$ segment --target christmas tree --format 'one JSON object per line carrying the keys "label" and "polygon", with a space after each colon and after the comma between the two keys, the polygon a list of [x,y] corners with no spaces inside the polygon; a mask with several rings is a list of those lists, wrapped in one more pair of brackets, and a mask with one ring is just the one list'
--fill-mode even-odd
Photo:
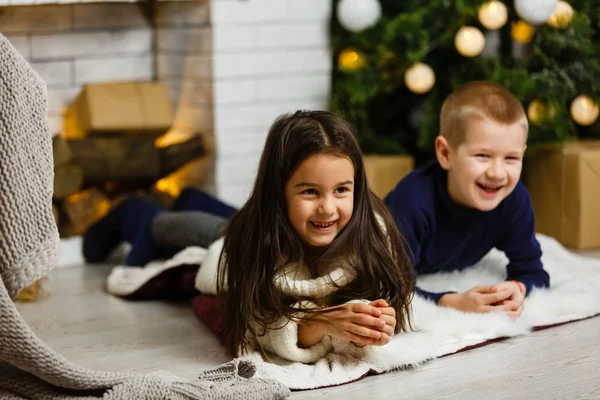
{"label": "christmas tree", "polygon": [[333,0],[333,14],[331,26],[332,43],[335,57],[331,109],[355,123],[363,150],[367,153],[391,154],[406,153],[415,155],[418,163],[432,156],[434,139],[439,128],[439,113],[444,98],[458,86],[473,80],[490,80],[503,84],[517,96],[527,111],[530,120],[529,147],[584,137],[600,137],[600,124],[597,120],[600,97],[600,2],[581,0],[529,0],[499,1],[465,0]]}

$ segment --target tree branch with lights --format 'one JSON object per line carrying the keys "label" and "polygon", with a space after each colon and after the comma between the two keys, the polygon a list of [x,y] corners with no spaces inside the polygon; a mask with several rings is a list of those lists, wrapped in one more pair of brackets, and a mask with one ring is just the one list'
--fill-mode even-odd
{"label": "tree branch with lights", "polygon": [[332,45],[335,55],[331,109],[353,121],[357,126],[361,145],[366,153],[392,154],[408,153],[424,159],[431,156],[433,142],[438,130],[440,108],[445,97],[461,84],[474,80],[490,80],[503,84],[516,95],[526,108],[531,124],[529,146],[584,137],[600,137],[598,106],[600,99],[600,2],[577,0],[566,1],[547,0],[482,1],[478,0],[436,0],[425,2],[418,0],[333,0],[335,11],[331,26]]}

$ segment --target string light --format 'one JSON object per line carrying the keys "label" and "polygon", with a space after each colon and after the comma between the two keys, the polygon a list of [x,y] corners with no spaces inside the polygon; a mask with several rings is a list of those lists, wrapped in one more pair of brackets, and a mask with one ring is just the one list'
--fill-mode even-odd
{"label": "string light", "polygon": [[422,63],[417,63],[406,70],[404,77],[405,83],[409,90],[417,94],[422,94],[428,92],[433,86],[435,82],[435,74],[433,70],[429,65]]}
{"label": "string light", "polygon": [[547,22],[551,26],[558,29],[563,29],[567,27],[571,22],[573,15],[573,9],[569,3],[561,0],[558,3],[555,11]]}
{"label": "string light", "polygon": [[599,113],[599,109],[597,104],[589,97],[585,95],[579,95],[572,101],[570,109],[573,120],[580,125],[585,126],[591,125],[597,120]]}
{"label": "string light", "polygon": [[340,68],[344,71],[349,72],[357,70],[361,68],[365,65],[364,55],[358,51],[354,49],[349,48],[341,51],[338,58],[338,63]]}
{"label": "string light", "polygon": [[482,51],[485,45],[485,38],[482,32],[478,28],[471,26],[465,26],[460,28],[455,37],[454,43],[459,53],[467,57],[473,57],[479,55]]}
{"label": "string light", "polygon": [[526,44],[531,42],[535,34],[535,29],[529,24],[522,20],[517,21],[511,24],[511,36],[515,41]]}
{"label": "string light", "polygon": [[482,4],[478,11],[478,16],[479,20],[484,27],[491,30],[496,30],[500,28],[506,24],[508,17],[508,12],[506,6],[502,2],[498,1],[492,1]]}

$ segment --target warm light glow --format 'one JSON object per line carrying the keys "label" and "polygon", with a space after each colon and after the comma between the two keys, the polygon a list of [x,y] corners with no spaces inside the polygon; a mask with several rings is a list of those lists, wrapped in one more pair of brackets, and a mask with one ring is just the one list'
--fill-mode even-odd
{"label": "warm light glow", "polygon": [[527,109],[527,115],[530,122],[534,125],[540,125],[546,118],[551,119],[555,118],[556,111],[551,105],[546,112],[546,106],[539,100],[537,99],[532,101],[529,105]]}
{"label": "warm light glow", "polygon": [[547,22],[551,26],[558,29],[563,29],[567,27],[570,23],[572,19],[573,15],[573,9],[570,4],[565,1],[558,1],[556,9],[553,14]]}
{"label": "warm light glow", "polygon": [[508,17],[508,12],[506,6],[502,2],[498,1],[491,1],[482,5],[481,5],[478,12],[478,16],[479,20],[484,27],[491,30],[495,30],[500,28],[506,24]]}
{"label": "warm light glow", "polygon": [[[88,189],[69,196],[65,200],[65,204],[70,205],[77,205],[72,211],[76,211],[77,215],[86,219],[89,224],[93,223],[108,213],[111,207],[110,201],[100,192],[94,189]],[[69,214],[70,206],[67,210],[68,215]],[[88,209],[91,205],[94,209]],[[80,224],[82,221],[78,221]]]}
{"label": "warm light glow", "polygon": [[162,148],[166,147],[189,140],[193,136],[187,133],[183,133],[178,131],[173,128],[166,133],[155,140],[155,147]]}
{"label": "warm light glow", "polygon": [[415,93],[420,94],[428,92],[433,86],[435,82],[435,75],[433,69],[429,66],[423,63],[417,63],[406,70],[404,78],[405,83],[409,90]]}
{"label": "warm light glow", "polygon": [[533,38],[535,33],[535,29],[531,25],[524,21],[520,20],[520,21],[511,23],[511,37],[516,41],[525,44],[531,42]]}
{"label": "warm light glow", "polygon": [[348,72],[357,70],[363,67],[365,63],[364,57],[361,53],[356,50],[352,49],[345,49],[340,52],[338,59],[338,63],[341,69]]}
{"label": "warm light glow", "polygon": [[169,194],[172,197],[177,197],[180,193],[182,189],[181,185],[175,179],[171,178],[163,178],[156,182],[154,186],[158,191]]}
{"label": "warm light glow", "polygon": [[485,45],[485,38],[482,32],[478,28],[471,26],[465,26],[460,28],[455,37],[455,45],[459,53],[467,57],[473,57],[479,55],[482,51]]}
{"label": "warm light glow", "polygon": [[78,202],[87,198],[90,196],[91,192],[90,190],[85,190],[87,191],[82,191],[69,196],[64,199],[67,204],[74,203]]}
{"label": "warm light glow", "polygon": [[597,120],[599,113],[599,108],[597,104],[589,97],[584,95],[580,95],[574,99],[571,105],[570,109],[573,120],[580,125],[585,126],[591,125]]}

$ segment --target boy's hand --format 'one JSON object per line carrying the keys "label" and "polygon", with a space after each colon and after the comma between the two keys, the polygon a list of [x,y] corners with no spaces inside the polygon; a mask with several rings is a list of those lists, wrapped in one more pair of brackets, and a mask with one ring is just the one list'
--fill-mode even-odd
{"label": "boy's hand", "polygon": [[498,291],[502,291],[506,290],[511,292],[511,296],[507,299],[500,302],[498,304],[509,308],[509,315],[514,318],[520,316],[524,309],[525,291],[526,290],[525,285],[519,282],[515,281],[507,281],[494,285]]}
{"label": "boy's hand", "polygon": [[513,303],[503,304],[504,300],[508,300],[514,295],[513,291],[502,287],[498,288],[497,286],[477,286],[463,293],[453,293],[442,296],[439,301],[439,305],[456,309],[467,312],[485,313],[495,311],[511,311],[514,307]]}
{"label": "boy's hand", "polygon": [[313,316],[308,320],[302,321],[299,326],[298,337],[298,343],[300,347],[309,347],[319,342],[324,336],[328,335],[340,339],[354,342],[358,345],[380,345],[380,342],[386,340],[385,336],[389,330],[387,323],[389,320],[389,316],[385,315],[385,308],[380,308],[364,303],[349,303],[334,307]]}

